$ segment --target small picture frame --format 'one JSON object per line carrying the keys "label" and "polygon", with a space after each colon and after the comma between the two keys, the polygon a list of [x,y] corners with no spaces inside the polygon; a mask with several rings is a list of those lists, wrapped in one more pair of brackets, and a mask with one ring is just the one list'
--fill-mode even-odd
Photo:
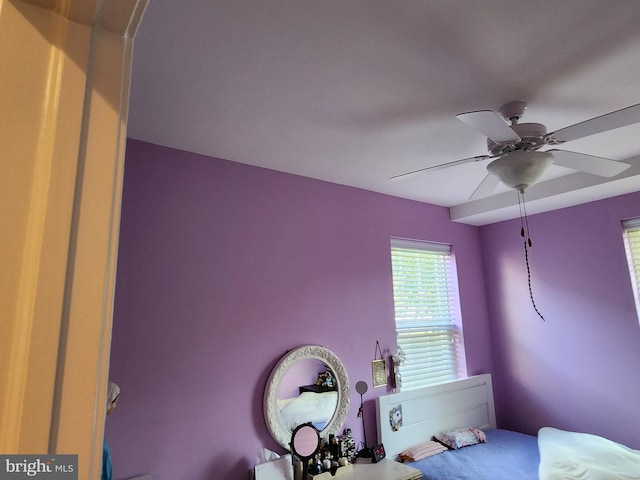
{"label": "small picture frame", "polygon": [[385,359],[378,359],[372,361],[372,369],[373,387],[381,387],[387,385],[387,374],[386,363]]}
{"label": "small picture frame", "polygon": [[402,405],[398,405],[394,407],[389,411],[389,417],[390,425],[393,431],[398,431],[402,424]]}

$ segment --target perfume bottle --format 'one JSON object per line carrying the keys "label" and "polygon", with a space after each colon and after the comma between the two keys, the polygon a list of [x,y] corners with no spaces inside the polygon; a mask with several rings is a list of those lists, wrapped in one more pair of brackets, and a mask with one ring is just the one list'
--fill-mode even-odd
{"label": "perfume bottle", "polygon": [[313,475],[318,475],[322,473],[322,465],[319,454],[316,454],[315,458],[314,459],[309,465],[307,471],[308,474]]}

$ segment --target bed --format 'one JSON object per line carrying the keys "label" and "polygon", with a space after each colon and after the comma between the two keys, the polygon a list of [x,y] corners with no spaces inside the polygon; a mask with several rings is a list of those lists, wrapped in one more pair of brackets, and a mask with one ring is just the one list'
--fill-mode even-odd
{"label": "bed", "polygon": [[[390,458],[397,459],[416,445],[432,448],[436,442],[430,442],[433,436],[441,432],[451,432],[464,427],[464,434],[471,438],[465,441],[466,447],[451,449],[438,444],[438,453],[408,464],[422,471],[424,480],[437,480],[451,478],[462,480],[514,480],[538,480],[539,455],[536,437],[512,431],[497,429],[491,375],[485,374],[414,390],[381,396],[376,401],[378,438]],[[467,432],[475,429],[479,431],[478,435]]]}
{"label": "bed", "polygon": [[407,448],[429,439],[438,432],[460,427],[474,427],[484,430],[496,429],[496,419],[491,375],[484,374],[413,390],[379,396],[376,400],[378,439],[384,445],[388,457],[395,458]]}
{"label": "bed", "polygon": [[460,480],[566,480],[570,479],[591,480],[640,480],[640,452],[601,437],[584,433],[565,431],[549,427],[542,427],[536,436],[496,428],[496,422],[491,375],[485,374],[414,390],[381,396],[376,399],[378,439],[384,446],[388,457],[397,460],[413,460],[409,464],[423,473],[423,480],[455,479]]}
{"label": "bed", "polygon": [[440,454],[435,455],[413,462],[406,462],[411,466],[420,470],[423,474],[423,480],[437,480],[453,478],[457,480],[482,480],[486,479],[497,480],[538,480],[539,455],[536,437],[508,430],[490,429],[486,432],[486,442],[463,448],[444,451]]}

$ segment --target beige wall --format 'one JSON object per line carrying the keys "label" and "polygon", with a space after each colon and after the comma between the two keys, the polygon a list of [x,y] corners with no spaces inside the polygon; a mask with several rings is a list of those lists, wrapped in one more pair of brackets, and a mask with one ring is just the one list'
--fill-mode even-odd
{"label": "beige wall", "polygon": [[0,63],[4,68],[0,80],[0,159],[3,173],[0,177],[0,243],[3,259],[0,286],[1,331],[0,340],[0,453],[79,453],[79,478],[99,478],[109,350],[131,58],[133,38],[147,0],[74,1],[36,0],[0,0]]}

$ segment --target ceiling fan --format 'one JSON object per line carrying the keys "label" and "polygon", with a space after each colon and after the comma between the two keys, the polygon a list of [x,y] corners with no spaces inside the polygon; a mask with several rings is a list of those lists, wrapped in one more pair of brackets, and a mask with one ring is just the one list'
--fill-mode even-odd
{"label": "ceiling fan", "polygon": [[458,160],[413,171],[391,177],[392,181],[426,171],[437,170],[488,159],[495,158],[487,167],[488,173],[469,199],[490,195],[500,182],[522,193],[531,186],[537,183],[546,169],[553,164],[604,177],[614,177],[629,168],[630,164],[606,158],[554,148],[542,151],[542,147],[560,145],[567,142],[640,122],[640,104],[635,105],[578,123],[549,133],[543,124],[535,123],[517,123],[523,115],[527,105],[521,101],[514,101],[503,106],[498,113],[490,110],[482,110],[458,114],[457,118],[487,136],[488,154]]}

